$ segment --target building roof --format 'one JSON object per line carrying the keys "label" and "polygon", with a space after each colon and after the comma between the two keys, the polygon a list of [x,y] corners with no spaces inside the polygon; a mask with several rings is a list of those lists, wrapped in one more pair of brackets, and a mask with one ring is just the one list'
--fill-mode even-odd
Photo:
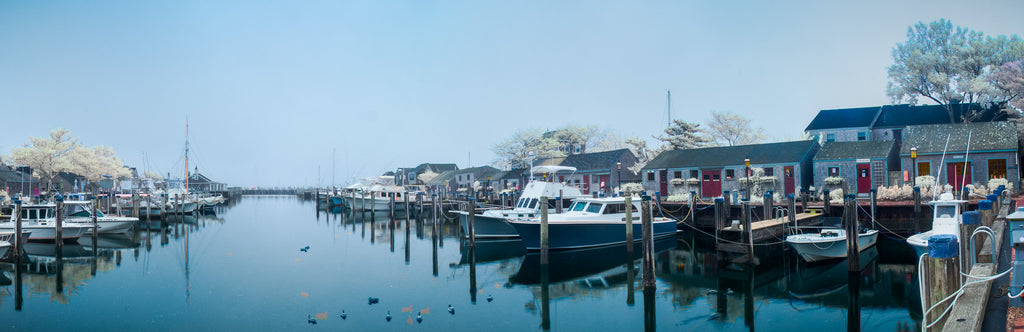
{"label": "building roof", "polygon": [[452,163],[441,164],[437,163],[423,163],[412,169],[417,173],[423,173],[428,169],[435,173],[442,173],[446,171],[453,170],[458,170],[457,165]]}
{"label": "building roof", "polygon": [[871,107],[821,110],[805,129],[805,131],[840,128],[870,127],[879,113],[879,106]]}
{"label": "building roof", "polygon": [[629,149],[618,149],[609,151],[579,154],[565,157],[549,158],[541,159],[535,162],[535,166],[542,165],[549,165],[568,166],[575,167],[577,171],[600,170],[608,170],[623,158],[627,154],[633,155]]}
{"label": "building roof", "polygon": [[27,182],[30,180],[35,181],[30,174],[25,173],[10,169],[6,167],[0,167],[0,182]]}
{"label": "building roof", "polygon": [[206,176],[200,173],[196,169],[196,172],[189,174],[189,181],[190,185],[195,184],[222,184],[224,183],[217,182],[212,180]]}
{"label": "building roof", "polygon": [[[873,127],[876,128],[891,128],[904,127],[912,125],[943,124],[951,123],[949,115],[944,107],[940,105],[918,105],[900,104],[882,106],[881,111],[877,118]],[[974,122],[987,122],[995,120],[1000,121],[1005,121],[1006,117],[995,106],[983,109],[978,103],[972,104],[959,104],[960,108],[954,114],[957,123],[962,122],[962,115],[964,110],[969,109],[973,111],[980,111],[984,112],[980,118]]]}
{"label": "building roof", "polygon": [[643,169],[659,169],[693,167],[719,167],[743,165],[745,158],[749,158],[752,164],[796,163],[802,161],[811,151],[817,147],[817,142],[812,140],[795,141],[761,144],[676,150],[663,152],[648,163]]}
{"label": "building roof", "polygon": [[500,175],[493,175],[491,180],[515,180],[523,178],[524,173],[529,175],[529,169],[525,168],[518,168],[514,169],[500,173]]}
{"label": "building roof", "polygon": [[[904,133],[904,138],[900,153],[910,155],[910,149],[916,147],[919,153],[924,153],[963,152],[967,151],[968,136],[970,136],[970,152],[1002,150],[1006,151],[1017,151],[1018,136],[1015,123],[1007,121],[998,121],[994,122],[980,122],[964,124],[945,124],[908,126]],[[948,134],[948,147],[946,147],[946,138]]]}
{"label": "building roof", "polygon": [[839,142],[829,142],[822,145],[814,158],[815,161],[841,160],[858,159],[884,159],[889,157],[895,145],[895,140],[883,140],[881,141],[861,141]]}
{"label": "building roof", "polygon": [[457,170],[450,170],[441,173],[429,181],[427,181],[423,184],[430,185],[444,185],[448,181],[452,180],[456,175]]}
{"label": "building roof", "polygon": [[475,167],[463,169],[455,171],[455,175],[466,174],[472,174],[475,180],[480,180],[492,175],[500,172],[500,170],[490,166],[478,166],[480,167]]}

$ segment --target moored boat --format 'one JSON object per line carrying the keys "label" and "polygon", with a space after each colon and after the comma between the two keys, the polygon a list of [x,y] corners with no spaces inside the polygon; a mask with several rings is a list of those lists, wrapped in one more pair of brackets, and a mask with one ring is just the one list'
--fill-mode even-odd
{"label": "moored boat", "polygon": [[924,254],[928,249],[928,241],[933,235],[944,234],[950,234],[955,236],[959,236],[959,229],[962,222],[962,216],[961,205],[967,201],[961,200],[955,200],[952,193],[944,193],[940,195],[939,200],[929,202],[933,207],[932,229],[924,232],[915,234],[907,238],[907,243],[911,245],[915,250],[918,257]]}
{"label": "moored boat", "polygon": [[[794,234],[786,237],[785,242],[795,249],[800,256],[807,262],[816,262],[834,259],[847,258],[847,234],[846,230],[838,228],[824,228],[815,233]],[[858,235],[858,247],[859,251],[863,251],[875,245],[877,241],[878,230],[862,230]]]}
{"label": "moored boat", "polygon": [[[90,201],[65,201],[64,205],[66,221],[69,223],[74,223],[88,227],[87,234],[92,232],[93,209]],[[139,220],[139,218],[129,217],[115,217],[105,216],[102,212],[96,211],[97,229],[99,233],[121,233],[130,230]]]}
{"label": "moored boat", "polygon": [[[556,199],[560,194],[564,204],[568,204],[574,199],[587,197],[576,187],[570,186],[566,183],[554,181],[556,172],[575,172],[577,168],[564,166],[536,166],[531,169],[534,178],[524,187],[522,194],[511,209],[500,209],[484,210],[481,214],[474,214],[474,234],[476,238],[483,239],[520,238],[519,233],[506,221],[510,219],[529,218],[539,218],[541,204],[548,204],[553,214],[556,206]],[[468,211],[456,211],[459,217],[462,232],[468,238]],[[536,174],[552,174],[543,180],[536,179]],[[548,202],[541,202],[540,197],[548,197]]]}
{"label": "moored boat", "polygon": [[[32,204],[22,205],[20,210],[21,226],[21,230],[31,232],[27,240],[34,241],[56,240],[56,205],[52,203],[45,204]],[[88,227],[71,222],[66,223],[62,223],[61,239],[66,241],[71,240],[75,240],[83,235]],[[15,231],[18,215],[12,214],[10,220],[5,222],[0,223],[0,231]]]}
{"label": "moored boat", "polygon": [[[612,198],[583,198],[575,200],[565,213],[548,215],[548,240],[549,250],[579,249],[626,243],[625,228],[626,222],[625,218],[626,206],[623,196]],[[511,219],[507,221],[517,230],[527,250],[540,250],[540,218],[536,219]],[[668,218],[652,217],[654,239],[676,235],[676,221]],[[640,201],[638,197],[632,201],[632,221],[634,241],[640,241],[642,237]]]}

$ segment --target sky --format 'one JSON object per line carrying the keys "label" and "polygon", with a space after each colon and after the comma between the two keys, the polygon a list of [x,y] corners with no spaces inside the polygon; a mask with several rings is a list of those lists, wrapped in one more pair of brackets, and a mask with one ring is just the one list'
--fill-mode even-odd
{"label": "sky", "polygon": [[111,145],[128,166],[182,178],[187,121],[190,168],[233,187],[344,186],[353,180],[423,163],[456,163],[461,168],[491,164],[497,159],[491,147],[521,130],[594,125],[624,137],[653,138],[668,122],[666,91],[672,91],[671,117],[703,123],[713,111],[731,111],[746,117],[775,139],[796,139],[819,110],[891,104],[885,93],[892,48],[905,40],[909,25],[946,18],[952,23],[992,35],[1024,34],[1024,2],[1018,1],[703,1],[134,1],[0,1],[0,149],[1,156],[54,128],[67,128],[83,145]]}

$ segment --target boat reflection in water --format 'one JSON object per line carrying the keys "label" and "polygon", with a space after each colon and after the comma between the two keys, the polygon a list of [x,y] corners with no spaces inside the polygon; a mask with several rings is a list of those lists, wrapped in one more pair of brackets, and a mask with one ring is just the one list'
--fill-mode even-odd
{"label": "boat reflection in water", "polygon": [[94,247],[101,249],[131,249],[139,247],[139,242],[126,234],[112,234],[108,235],[102,235],[98,236],[94,245],[92,236],[84,236],[79,239],[78,243],[87,249],[90,249]]}
{"label": "boat reflection in water", "polygon": [[[811,265],[797,264],[794,271],[787,275],[787,288],[790,295],[794,298],[804,300],[827,297],[833,295],[837,297],[837,303],[845,302],[849,295],[842,291],[849,285],[848,261],[844,259],[826,264],[815,264]],[[878,257],[878,248],[873,246],[861,252],[859,259],[861,270],[868,274],[872,274]]]}
{"label": "boat reflection in water", "polygon": [[[624,283],[627,270],[626,264],[638,264],[642,255],[641,241],[635,241],[632,259],[626,244],[587,249],[553,252],[549,253],[548,276],[548,281],[552,283],[580,280],[589,285],[600,284],[604,287]],[[519,271],[511,277],[510,281],[516,284],[532,285],[541,283],[541,269],[540,254],[532,252],[523,257]],[[676,246],[676,237],[668,237],[654,241],[654,253],[666,251]],[[640,271],[639,267],[635,266],[636,273]]]}

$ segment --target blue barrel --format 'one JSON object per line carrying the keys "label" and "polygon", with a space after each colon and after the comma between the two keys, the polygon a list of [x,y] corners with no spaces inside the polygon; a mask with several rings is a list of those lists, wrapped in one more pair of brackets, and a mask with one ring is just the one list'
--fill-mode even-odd
{"label": "blue barrel", "polygon": [[934,258],[952,258],[958,256],[959,249],[958,245],[957,236],[950,234],[938,234],[930,237],[928,241],[928,256]]}
{"label": "blue barrel", "polygon": [[724,198],[718,197],[719,198],[715,198],[714,201],[716,203],[724,203]]}
{"label": "blue barrel", "polygon": [[998,197],[999,198],[998,194],[990,194],[986,196],[986,199],[993,202],[998,201]]}
{"label": "blue barrel", "polygon": [[980,218],[980,212],[976,211],[969,211],[963,213],[962,218],[962,223],[966,225],[975,225],[980,224],[981,219]]}
{"label": "blue barrel", "polygon": [[988,200],[980,200],[978,204],[978,209],[981,210],[992,210],[992,201]]}

